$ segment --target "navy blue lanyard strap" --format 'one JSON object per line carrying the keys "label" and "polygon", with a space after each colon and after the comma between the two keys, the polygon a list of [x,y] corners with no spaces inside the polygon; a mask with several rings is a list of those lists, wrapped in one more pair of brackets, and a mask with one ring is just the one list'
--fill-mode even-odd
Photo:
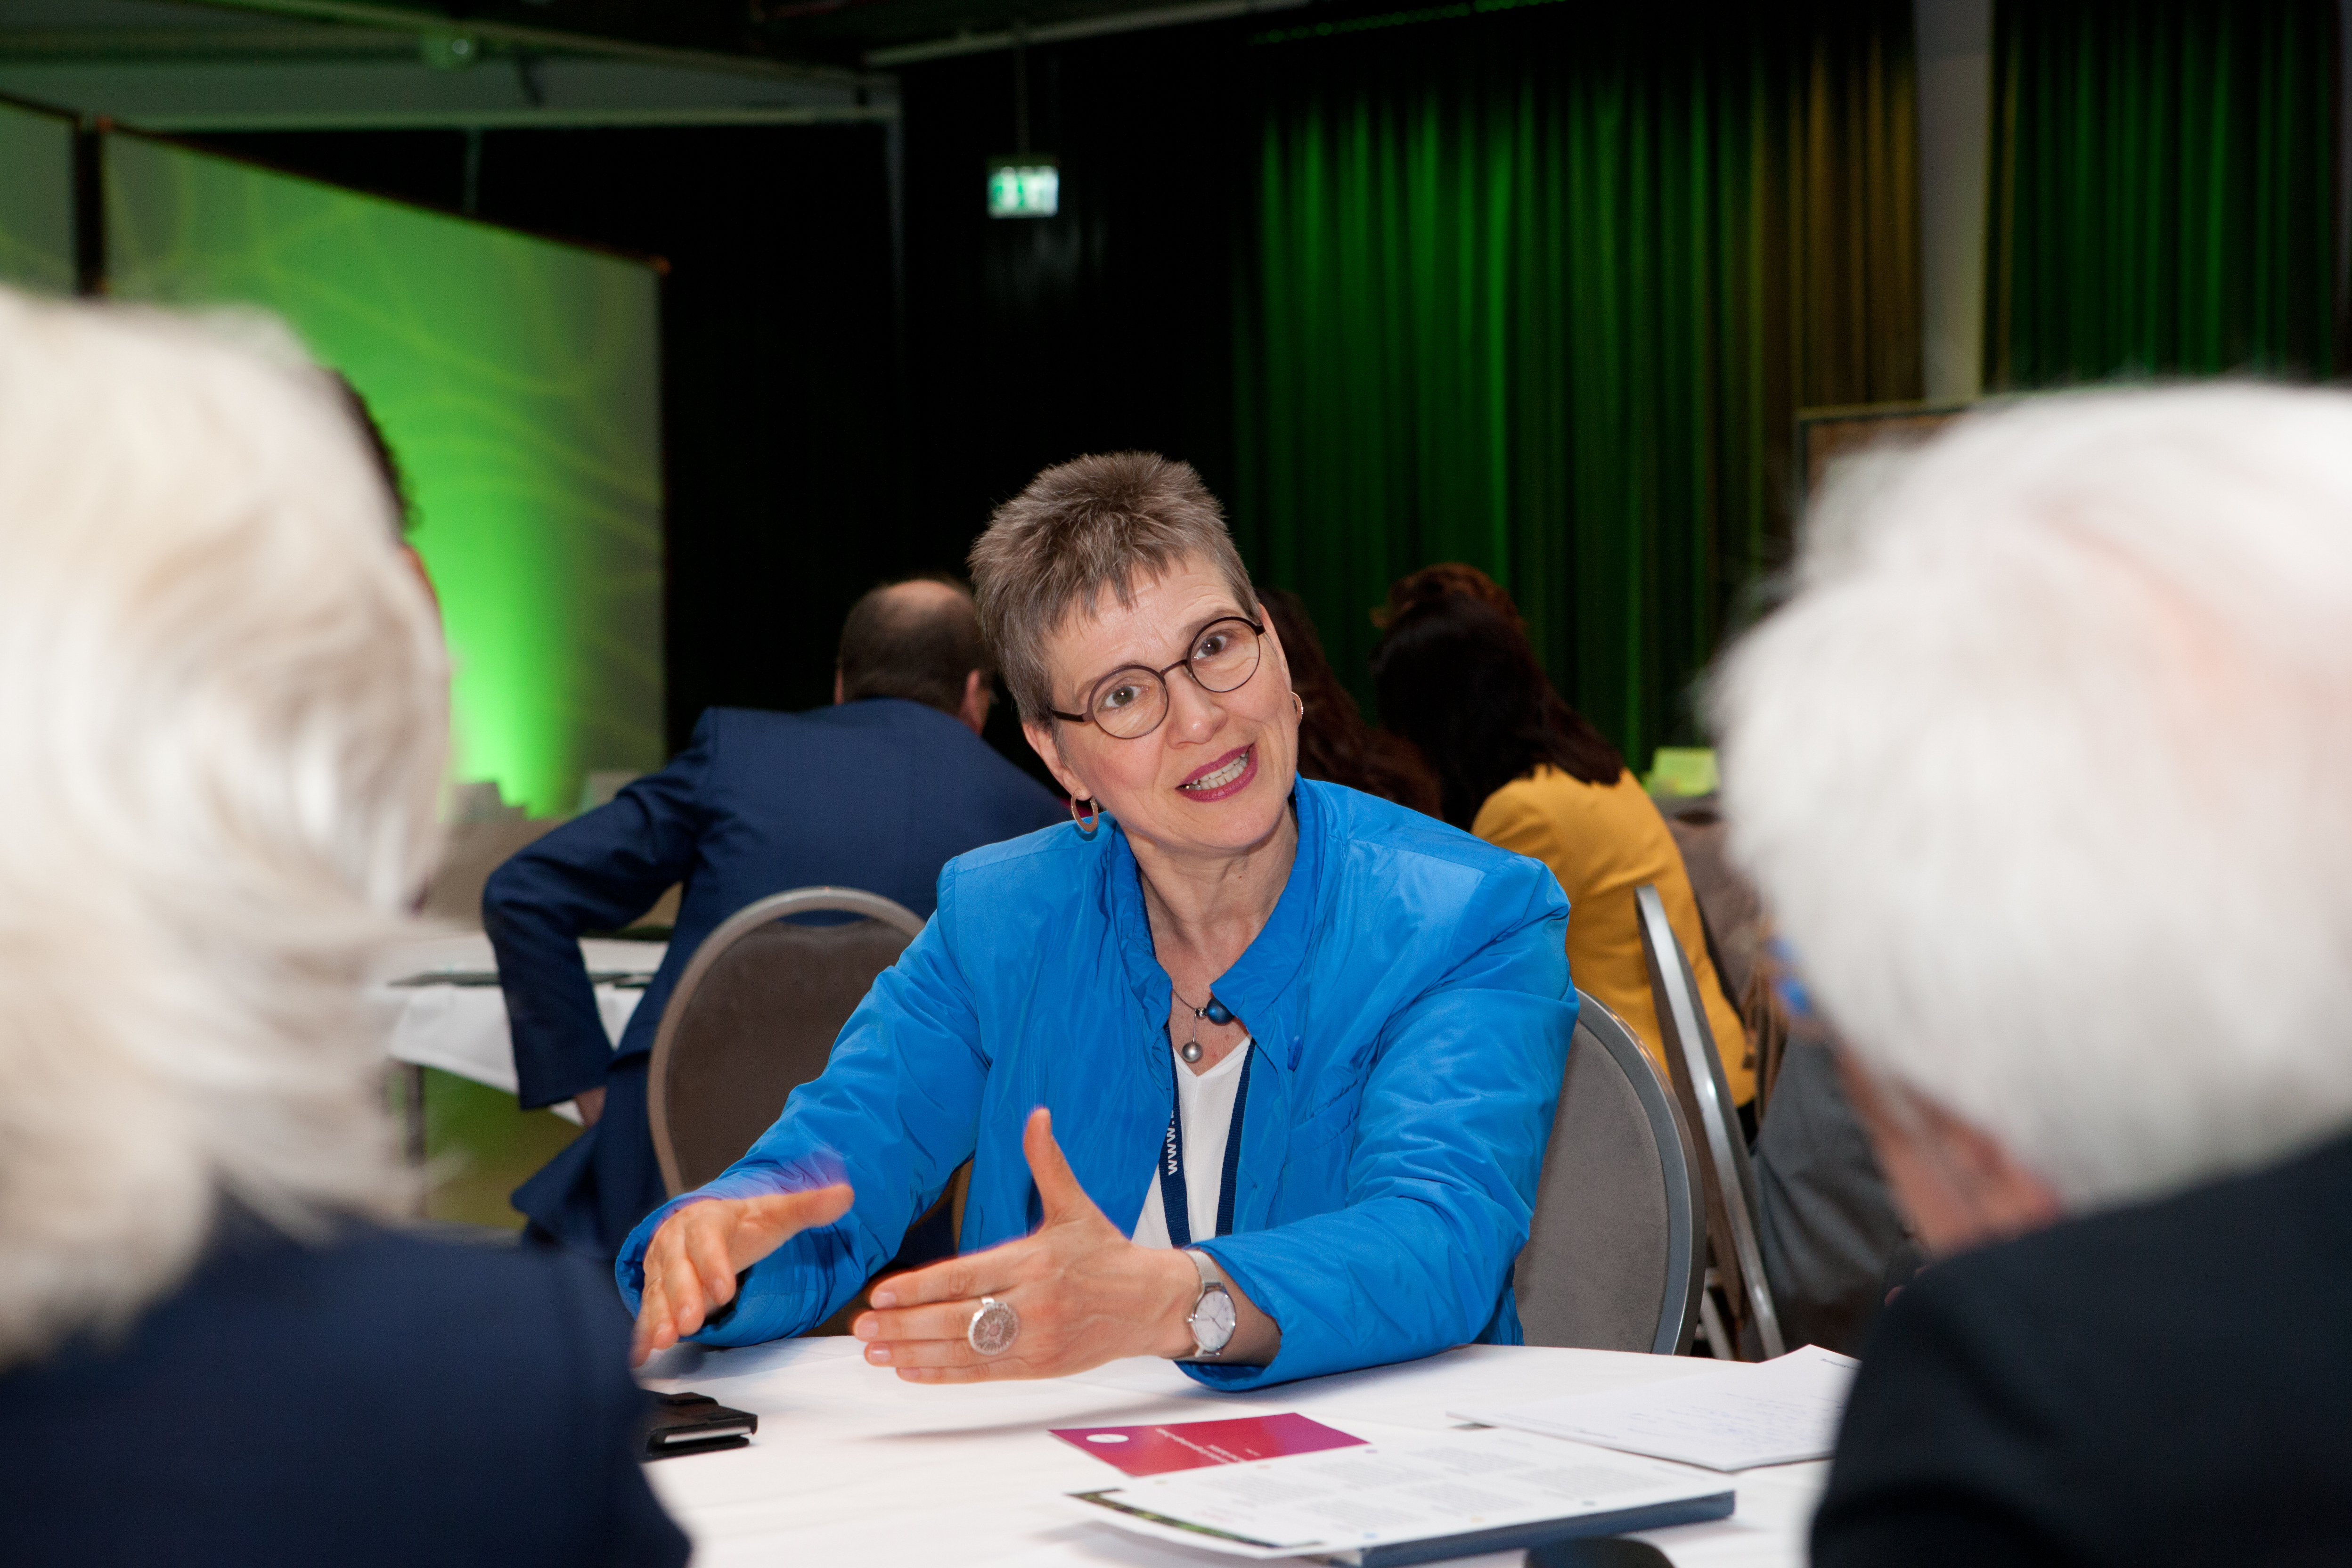
{"label": "navy blue lanyard strap", "polygon": [[[1159,1166],[1160,1189],[1171,1247],[1181,1249],[1192,1245],[1188,1192],[1183,1172],[1183,1146],[1180,1087],[1175,1099]],[[1231,1234],[1237,1168],[1249,1076],[1255,1053],[1245,1058],[1235,1089],[1232,1116],[1224,1148],[1215,1236]],[[1180,1064],[1177,1071],[1191,1070]]]}

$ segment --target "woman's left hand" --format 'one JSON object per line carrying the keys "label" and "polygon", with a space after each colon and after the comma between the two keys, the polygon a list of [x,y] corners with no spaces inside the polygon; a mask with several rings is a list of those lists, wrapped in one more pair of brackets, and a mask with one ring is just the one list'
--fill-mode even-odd
{"label": "woman's left hand", "polygon": [[[1024,1128],[1024,1147],[1041,1199],[1043,1222],[1031,1237],[887,1279],[871,1292],[871,1307],[852,1326],[871,1364],[891,1366],[908,1381],[945,1383],[1070,1374],[1126,1356],[1184,1356],[1194,1349],[1189,1317],[1201,1286],[1194,1264],[1180,1251],[1138,1247],[1108,1219],[1079,1186],[1051,1133],[1049,1113],[1040,1107]],[[1018,1334],[1003,1353],[989,1358],[973,1350],[966,1335],[984,1296],[1006,1303],[1018,1314]]]}

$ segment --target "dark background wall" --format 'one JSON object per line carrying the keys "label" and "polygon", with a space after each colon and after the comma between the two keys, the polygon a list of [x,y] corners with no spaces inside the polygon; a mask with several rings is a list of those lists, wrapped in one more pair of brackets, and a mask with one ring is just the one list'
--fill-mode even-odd
{"label": "dark background wall", "polygon": [[1013,148],[1016,56],[1003,51],[910,68],[904,72],[910,440],[907,503],[919,526],[971,530],[1043,467],[1090,451],[1146,448],[1193,462],[1216,492],[1224,493],[1232,467],[1232,312],[1239,40],[1227,26],[1200,26],[1029,51],[1031,150],[1056,154],[1062,165],[1060,211],[1051,219],[991,219],[985,215],[985,159]]}

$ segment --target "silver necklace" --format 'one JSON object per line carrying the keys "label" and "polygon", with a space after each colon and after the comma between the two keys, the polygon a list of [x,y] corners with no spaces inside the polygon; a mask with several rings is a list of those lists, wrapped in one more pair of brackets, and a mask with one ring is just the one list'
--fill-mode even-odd
{"label": "silver necklace", "polygon": [[1234,1022],[1234,1015],[1212,994],[1205,1006],[1195,1006],[1179,993],[1175,993],[1171,983],[1171,992],[1180,1003],[1193,1013],[1194,1018],[1191,1037],[1178,1048],[1179,1057],[1189,1065],[1199,1061],[1202,1052],[1197,1038],[1199,1020],[1205,1018],[1211,1025],[1222,1026]]}

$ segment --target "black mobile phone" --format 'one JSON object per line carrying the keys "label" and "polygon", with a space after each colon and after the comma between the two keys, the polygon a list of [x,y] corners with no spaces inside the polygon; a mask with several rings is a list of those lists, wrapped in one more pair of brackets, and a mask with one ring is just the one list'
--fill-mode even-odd
{"label": "black mobile phone", "polygon": [[1531,1550],[1528,1554],[1528,1568],[1669,1568],[1670,1560],[1653,1544],[1612,1537],[1577,1539],[1555,1542]]}
{"label": "black mobile phone", "polygon": [[642,1458],[648,1460],[746,1447],[758,1426],[758,1415],[721,1405],[709,1395],[684,1392],[673,1394],[649,1394]]}

